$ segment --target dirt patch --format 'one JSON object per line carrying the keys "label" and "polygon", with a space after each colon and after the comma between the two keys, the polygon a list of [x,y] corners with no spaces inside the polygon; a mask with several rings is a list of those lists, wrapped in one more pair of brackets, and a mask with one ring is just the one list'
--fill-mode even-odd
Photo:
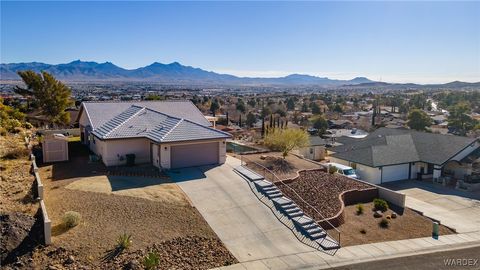
{"label": "dirt patch", "polygon": [[83,177],[85,178],[71,179],[76,180],[65,187],[68,189],[101,193],[135,197],[167,203],[173,203],[185,205],[189,204],[180,188],[175,184],[166,179],[138,177],[114,176],[110,176],[100,175],[102,176]]}
{"label": "dirt patch", "polygon": [[34,181],[34,177],[30,173],[30,167],[31,163],[28,158],[28,152],[25,147],[23,137],[18,134],[14,135],[0,136],[0,213],[21,212],[34,216],[38,207],[34,200],[32,190]]}
{"label": "dirt patch", "polygon": [[[310,161],[300,158],[292,154],[290,154],[284,159],[281,152],[267,152],[269,153],[258,154],[254,154],[242,155],[247,161],[249,160],[260,164],[276,174],[278,178],[282,179],[286,179],[293,178],[297,176],[297,171],[301,170],[318,169],[322,169],[323,167]],[[266,156],[265,160],[261,158],[262,156]],[[240,158],[239,156],[236,158]]]}
{"label": "dirt patch", "polygon": [[[375,218],[373,215],[373,203],[363,204],[365,210],[363,214],[357,216],[356,209],[356,205],[347,206],[345,209],[345,223],[337,228],[341,233],[341,246],[348,246],[371,243],[416,238],[432,236],[432,220],[425,217],[410,209],[406,208],[402,215],[397,215],[397,218],[389,220],[390,224],[388,228],[381,228],[378,224],[382,218]],[[439,231],[441,235],[453,234],[455,232],[444,226],[440,225]],[[393,213],[393,210],[388,210],[384,213],[384,217]],[[365,230],[366,233],[361,233],[361,230]],[[337,233],[330,230],[332,234]]]}
{"label": "dirt patch", "polygon": [[[300,176],[292,182],[286,184],[282,183],[276,183],[284,195],[291,199],[309,216],[316,220],[320,220],[334,216],[341,210],[342,203],[339,199],[339,195],[343,192],[348,190],[357,189],[359,190],[371,188],[371,186],[340,175],[331,174],[321,171],[306,171],[300,172]],[[320,215],[310,207],[308,207],[304,201],[308,203],[316,209],[322,215]],[[303,202],[291,189],[292,189],[304,200]]]}

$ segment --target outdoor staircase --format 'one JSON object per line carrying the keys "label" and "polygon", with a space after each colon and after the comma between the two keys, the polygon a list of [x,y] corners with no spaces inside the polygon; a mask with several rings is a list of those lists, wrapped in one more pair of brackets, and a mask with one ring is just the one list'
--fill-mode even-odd
{"label": "outdoor staircase", "polygon": [[265,180],[265,178],[257,173],[244,166],[240,166],[234,169],[234,170],[248,180],[255,188],[258,192],[267,198],[273,203],[273,207],[279,212],[290,220],[291,220],[296,231],[297,231],[306,238],[318,244],[322,249],[329,250],[340,249],[340,244],[335,239],[331,238],[325,230],[314,220],[306,215],[292,200],[284,196],[281,191],[276,185],[269,181]]}

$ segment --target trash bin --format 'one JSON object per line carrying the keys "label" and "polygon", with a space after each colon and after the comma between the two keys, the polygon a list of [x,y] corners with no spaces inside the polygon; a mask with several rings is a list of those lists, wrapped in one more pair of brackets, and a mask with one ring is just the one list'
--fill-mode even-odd
{"label": "trash bin", "polygon": [[126,165],[129,166],[134,166],[135,162],[135,154],[126,154]]}
{"label": "trash bin", "polygon": [[432,233],[432,237],[434,238],[438,238],[439,234],[439,223],[437,222],[433,222]]}

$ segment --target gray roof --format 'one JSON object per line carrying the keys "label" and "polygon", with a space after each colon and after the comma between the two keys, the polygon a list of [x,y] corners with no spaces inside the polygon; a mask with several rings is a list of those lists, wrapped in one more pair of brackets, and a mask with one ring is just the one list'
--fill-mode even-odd
{"label": "gray roof", "polygon": [[335,153],[331,156],[338,158],[365,165],[375,167],[420,161],[440,165],[444,163],[464,149],[476,141],[476,139],[450,135],[435,134],[404,129],[398,129],[380,128],[375,131],[363,139],[345,140],[345,144],[331,149]]}
{"label": "gray roof", "polygon": [[165,114],[148,108],[135,105],[132,105],[125,110],[112,118],[96,129],[94,129],[92,133],[101,139],[147,138],[153,141],[161,143],[169,142],[197,140],[228,138],[231,136],[227,133],[194,122],[189,120]]}
{"label": "gray roof", "polygon": [[84,110],[89,118],[93,129],[97,129],[116,116],[125,111],[133,105],[148,108],[158,112],[177,117],[186,119],[201,125],[207,126],[211,126],[211,124],[192,102],[183,100],[179,101],[146,101],[124,102],[107,101],[91,102],[83,102],[82,104],[81,111]]}

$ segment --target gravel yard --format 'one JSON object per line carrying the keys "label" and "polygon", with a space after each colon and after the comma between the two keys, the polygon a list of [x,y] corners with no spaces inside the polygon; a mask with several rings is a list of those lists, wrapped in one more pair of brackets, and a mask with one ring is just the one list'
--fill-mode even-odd
{"label": "gravel yard", "polygon": [[333,217],[341,208],[341,203],[339,199],[340,192],[341,193],[348,190],[370,188],[371,186],[342,176],[331,174],[321,171],[304,171],[300,173],[300,177],[288,184],[281,183],[277,183],[277,185],[285,195],[290,198],[309,216],[317,220],[322,220],[323,218],[315,211],[311,208],[306,206],[306,204],[295,195],[291,188],[307,202],[318,210],[324,218]]}
{"label": "gravel yard", "polygon": [[[282,179],[289,179],[297,176],[297,171],[301,170],[318,169],[322,169],[323,167],[310,161],[300,158],[292,154],[289,155],[284,159],[281,152],[269,152],[267,153],[242,155],[246,159],[258,163],[270,170],[276,174],[278,178]],[[263,156],[267,157],[264,159],[260,158]],[[235,157],[240,158],[240,155]]]}
{"label": "gravel yard", "polygon": [[[143,269],[140,263],[147,252],[152,249],[157,250],[162,257],[161,262],[162,269],[204,269],[232,264],[236,261],[196,209],[190,205],[186,196],[176,185],[163,179],[158,182],[152,180],[144,181],[124,181],[116,182],[106,175],[105,167],[98,163],[89,163],[87,153],[75,141],[70,149],[70,161],[52,164],[40,164],[39,172],[45,187],[45,202],[49,216],[52,221],[52,245],[45,247],[37,247],[32,251],[20,257],[14,265],[16,269],[81,269],[85,267],[92,269],[118,268]],[[125,233],[131,235],[132,245],[117,257],[107,261],[103,260],[110,250],[115,248],[119,236]],[[62,219],[66,211],[75,211],[81,214],[80,224],[68,230],[63,224]],[[95,179],[101,180],[95,184]],[[81,184],[82,179],[87,181]]]}
{"label": "gravel yard", "polygon": [[[379,242],[407,239],[431,236],[432,230],[432,220],[418,214],[410,209],[406,208],[402,215],[398,215],[396,219],[390,219],[390,225],[388,229],[380,228],[378,224],[381,218],[373,218],[373,203],[363,204],[365,210],[363,214],[357,216],[356,209],[356,205],[347,206],[345,209],[345,223],[337,228],[341,231],[342,246],[348,246]],[[441,225],[439,229],[440,235],[445,235],[455,233],[447,227]],[[383,216],[391,215],[393,211],[387,210]],[[359,231],[365,230],[364,234]]]}

